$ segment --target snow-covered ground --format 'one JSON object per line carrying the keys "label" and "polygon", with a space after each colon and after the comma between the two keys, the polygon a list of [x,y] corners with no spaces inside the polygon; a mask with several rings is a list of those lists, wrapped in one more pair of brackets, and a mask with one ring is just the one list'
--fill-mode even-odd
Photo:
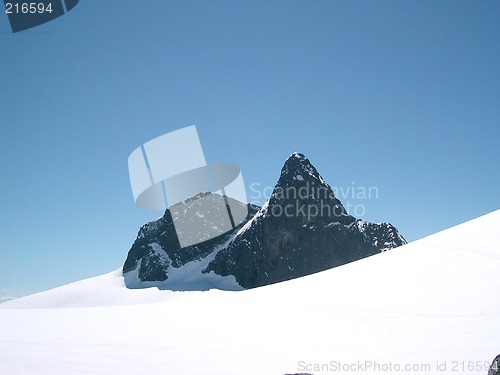
{"label": "snow-covered ground", "polygon": [[0,374],[107,374],[175,374],[282,375],[286,373],[339,374],[377,373],[382,374],[422,373],[435,374],[487,374],[487,366],[500,351],[500,210],[396,249],[340,267],[291,281],[246,291],[171,292],[154,289],[126,290],[119,271],[74,283],[39,294],[0,304]]}

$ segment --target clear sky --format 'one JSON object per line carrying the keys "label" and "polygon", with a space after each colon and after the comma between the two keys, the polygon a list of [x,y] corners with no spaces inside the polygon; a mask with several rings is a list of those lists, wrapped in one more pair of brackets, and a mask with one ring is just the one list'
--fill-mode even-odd
{"label": "clear sky", "polygon": [[[196,123],[207,161],[236,163],[242,170],[250,200],[263,202],[258,193],[275,184],[284,161],[293,150],[305,153],[330,185],[337,187],[344,205],[348,202],[364,220],[392,222],[410,242],[500,208],[499,140],[500,134],[500,1],[486,1],[294,1],[176,1],[84,0],[68,14],[34,29],[12,35],[6,14],[0,17],[0,296],[22,296],[120,268],[141,224],[160,216],[161,212],[141,210],[134,205],[127,169],[127,156],[142,143],[173,130]],[[363,198],[362,190],[375,187],[377,193]]]}

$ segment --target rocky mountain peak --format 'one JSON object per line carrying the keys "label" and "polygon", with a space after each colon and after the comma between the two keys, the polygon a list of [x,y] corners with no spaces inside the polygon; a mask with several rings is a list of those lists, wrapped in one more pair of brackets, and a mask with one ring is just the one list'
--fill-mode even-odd
{"label": "rocky mountain peak", "polygon": [[266,213],[273,215],[286,213],[286,218],[299,221],[303,224],[320,221],[329,222],[336,221],[345,224],[349,224],[355,220],[352,216],[348,215],[342,204],[335,196],[333,191],[307,157],[303,153],[293,152],[285,162],[278,181],[275,186],[269,202],[269,207],[266,207]]}
{"label": "rocky mountain peak", "polygon": [[395,227],[388,223],[376,224],[357,219],[347,213],[342,204],[335,196],[331,188],[304,154],[294,152],[286,159],[271,197],[263,207],[248,205],[248,215],[244,222],[225,234],[201,243],[181,249],[177,238],[171,213],[168,209],[162,218],[143,226],[129,253],[123,268],[125,282],[128,287],[137,288],[155,285],[161,288],[176,290],[199,290],[201,283],[206,288],[214,287],[233,290],[262,286],[299,277],[344,264],[391,249],[406,243]]}
{"label": "rocky mountain peak", "polygon": [[[294,152],[288,157],[283,166],[281,172],[280,179],[277,183],[284,182],[290,182],[295,183],[295,181],[304,181],[311,178],[325,182],[319,174],[315,167],[311,163],[307,157],[303,154],[298,152]],[[287,181],[291,179],[293,181]]]}

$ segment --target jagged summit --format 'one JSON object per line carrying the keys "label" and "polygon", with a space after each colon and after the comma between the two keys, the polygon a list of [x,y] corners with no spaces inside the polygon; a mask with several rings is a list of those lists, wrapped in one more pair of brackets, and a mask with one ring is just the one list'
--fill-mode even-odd
{"label": "jagged summit", "polygon": [[[281,176],[293,175],[291,177],[296,177],[303,174],[302,178],[307,177],[319,178],[321,177],[315,167],[311,163],[307,157],[303,154],[298,152],[294,152],[287,158],[281,171]],[[300,177],[297,179],[300,180]]]}
{"label": "jagged summit", "polygon": [[219,252],[204,271],[224,276],[234,275],[238,283],[246,289],[282,281],[320,271],[366,257],[395,247],[407,243],[391,224],[375,224],[357,219],[347,213],[341,202],[337,199],[330,187],[305,155],[295,152],[285,162],[270,199],[259,211],[236,235],[226,247]]}
{"label": "jagged summit", "polygon": [[302,223],[319,221],[328,222],[336,221],[345,224],[350,224],[356,219],[348,214],[340,201],[336,198],[332,189],[329,184],[325,181],[307,157],[303,153],[293,152],[285,162],[278,180],[269,201],[269,207],[266,211],[272,213],[285,211],[289,213],[294,212],[295,214],[285,216],[289,219],[293,219],[301,221]]}
{"label": "jagged summit", "polygon": [[295,278],[351,262],[405,244],[405,240],[391,224],[376,224],[357,219],[346,212],[345,208],[308,158],[303,153],[295,152],[286,159],[270,199],[263,207],[250,206],[247,220],[226,234],[191,247],[180,249],[168,210],[161,220],[143,227],[130,251],[123,269],[126,285],[135,288],[154,286],[166,289],[189,290],[214,287],[233,290],[257,287]]}
{"label": "jagged summit", "polygon": [[294,152],[286,160],[281,170],[280,177],[276,185],[282,187],[311,184],[310,183],[323,186],[327,189],[331,190],[331,188],[307,157],[303,154],[298,152]]}

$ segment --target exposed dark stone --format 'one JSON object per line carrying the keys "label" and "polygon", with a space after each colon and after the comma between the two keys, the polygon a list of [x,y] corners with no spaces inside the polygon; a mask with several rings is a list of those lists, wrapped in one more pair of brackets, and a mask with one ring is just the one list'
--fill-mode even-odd
{"label": "exposed dark stone", "polygon": [[170,267],[178,268],[193,260],[203,259],[224,245],[202,272],[206,273],[213,272],[221,276],[233,276],[243,288],[252,288],[295,278],[328,269],[388,250],[406,243],[395,227],[388,223],[376,224],[357,219],[347,213],[341,202],[335,197],[331,188],[323,179],[305,156],[295,152],[285,162],[279,179],[269,200],[262,208],[250,204],[247,220],[230,232],[199,244],[181,249],[177,237],[169,209],[161,219],[143,225],[122,269],[124,274],[138,268],[139,281],[165,281]]}
{"label": "exposed dark stone", "polygon": [[331,189],[304,155],[296,153],[291,155],[286,162],[269,201],[243,229],[239,235],[224,249],[220,251],[204,272],[213,271],[221,276],[234,275],[238,283],[245,288],[252,288],[291,279],[310,274],[348,263],[407,243],[404,239],[390,223],[376,224],[356,219],[348,214]]}
{"label": "exposed dark stone", "polygon": [[[163,281],[168,278],[167,271],[169,266],[178,268],[191,261],[201,259],[205,257],[213,251],[215,247],[225,242],[234,232],[238,230],[258,211],[259,207],[249,203],[247,219],[233,230],[222,235],[199,244],[182,248],[180,246],[170,212],[171,211],[167,209],[162,217],[157,220],[146,223],[140,228],[137,238],[129,251],[128,255],[123,267],[122,272],[127,273],[139,267],[138,276],[141,281]],[[155,249],[153,244],[158,244],[161,249]]]}
{"label": "exposed dark stone", "polygon": [[488,372],[488,375],[499,375],[500,373],[500,353],[493,361]]}

